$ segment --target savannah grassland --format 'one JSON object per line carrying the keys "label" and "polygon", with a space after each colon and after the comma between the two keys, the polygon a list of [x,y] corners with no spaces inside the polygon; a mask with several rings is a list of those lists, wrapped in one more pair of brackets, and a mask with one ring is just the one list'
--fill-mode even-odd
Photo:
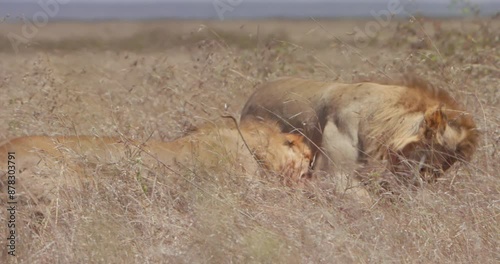
{"label": "savannah grassland", "polygon": [[[416,188],[401,187],[396,193],[375,194],[376,203],[370,207],[362,206],[333,191],[334,181],[322,176],[302,190],[283,186],[279,178],[239,172],[221,159],[220,170],[212,171],[197,166],[173,173],[161,165],[146,169],[130,153],[130,158],[114,164],[101,163],[85,165],[86,183],[79,189],[62,185],[46,191],[57,198],[46,204],[25,200],[17,209],[18,258],[7,257],[3,246],[0,257],[14,263],[484,263],[498,263],[500,259],[500,170],[498,145],[500,138],[500,20],[485,19],[437,20],[424,19],[393,21],[373,38],[361,44],[353,40],[353,27],[363,28],[367,21],[233,21],[229,22],[201,21],[113,22],[89,24],[73,23],[55,23],[39,29],[39,34],[15,54],[5,34],[9,32],[20,33],[20,25],[0,24],[0,140],[26,135],[115,135],[145,141],[149,139],[172,140],[205,123],[215,120],[226,110],[237,117],[247,98],[260,83],[277,77],[293,75],[324,80],[348,82],[370,79],[395,78],[410,70],[448,91],[473,114],[482,135],[477,153],[469,164],[456,164],[437,183]],[[60,166],[40,171],[40,177],[79,177],[61,162]],[[2,207],[0,231],[3,245],[6,241],[6,211]],[[85,164],[86,156],[73,157]]]}

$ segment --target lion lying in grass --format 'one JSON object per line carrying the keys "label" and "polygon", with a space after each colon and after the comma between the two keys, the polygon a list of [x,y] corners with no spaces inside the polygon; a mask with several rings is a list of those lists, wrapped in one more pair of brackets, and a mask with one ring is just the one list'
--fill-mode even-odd
{"label": "lion lying in grass", "polygon": [[[441,175],[457,161],[469,160],[477,147],[478,133],[470,114],[464,111],[448,93],[415,78],[409,78],[401,85],[390,85],[368,82],[350,84],[325,82],[295,78],[283,78],[264,84],[253,93],[242,110],[241,123],[257,118],[263,120],[279,122],[282,132],[302,134],[307,138],[310,146],[317,158],[314,166],[315,170],[327,171],[335,175],[338,182],[338,190],[344,191],[351,190],[360,183],[353,177],[345,176],[373,161],[386,161],[389,170],[409,179],[420,174],[419,181],[432,181]],[[359,195],[366,196],[365,191],[355,188]]]}
{"label": "lion lying in grass", "polygon": [[[8,155],[15,152],[13,161],[16,167],[16,185],[22,188],[36,202],[54,189],[56,184],[63,186],[76,186],[82,181],[81,177],[71,177],[60,171],[62,163],[67,170],[75,172],[79,175],[85,175],[82,163],[103,164],[115,163],[124,159],[132,159],[150,167],[160,164],[166,166],[174,172],[180,167],[202,166],[206,169],[215,172],[222,167],[232,166],[232,169],[239,168],[241,172],[252,173],[262,170],[281,175],[286,183],[296,183],[308,176],[310,163],[312,156],[309,148],[300,135],[281,133],[277,125],[269,122],[253,121],[241,126],[239,132],[236,126],[226,127],[208,126],[172,142],[166,142],[151,140],[143,142],[125,140],[119,137],[69,136],[30,136],[15,138],[2,143],[0,147],[0,154],[2,179],[6,179]],[[48,180],[37,177],[37,172],[40,168],[53,169]]]}

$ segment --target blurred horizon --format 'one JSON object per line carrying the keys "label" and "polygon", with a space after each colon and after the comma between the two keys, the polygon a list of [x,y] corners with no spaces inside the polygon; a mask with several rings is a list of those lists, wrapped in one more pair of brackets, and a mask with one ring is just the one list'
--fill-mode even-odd
{"label": "blurred horizon", "polygon": [[[290,1],[280,0],[265,1],[259,0],[243,0],[239,1],[217,0],[191,0],[187,1],[173,0],[121,1],[69,0],[61,1],[57,8],[57,12],[53,12],[54,8],[50,6],[48,11],[35,0],[24,0],[20,1],[0,0],[0,19],[6,22],[16,22],[22,19],[33,20],[34,15],[41,12],[49,15],[51,21],[69,20],[84,21],[117,20],[145,20],[168,19],[253,19],[280,18],[301,19],[314,17],[319,18],[363,18],[372,17],[380,12],[388,10],[388,0],[358,0],[354,1],[340,0],[318,0],[314,1],[294,0]],[[494,15],[500,11],[500,1],[477,0],[473,1],[451,0],[429,1],[417,1],[401,0],[400,5],[403,11],[394,13],[395,16],[402,17],[418,14],[431,17],[452,17],[469,16],[473,14],[473,10],[477,8],[480,16],[489,16]],[[45,3],[52,1],[41,1]]]}

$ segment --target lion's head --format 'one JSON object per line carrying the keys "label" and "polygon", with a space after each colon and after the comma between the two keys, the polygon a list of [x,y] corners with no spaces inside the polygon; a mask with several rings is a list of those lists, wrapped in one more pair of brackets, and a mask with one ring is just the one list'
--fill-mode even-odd
{"label": "lion's head", "polygon": [[392,153],[390,161],[392,162],[393,170],[398,173],[405,172],[419,175],[422,180],[429,182],[437,179],[457,161],[469,161],[474,153],[478,143],[479,134],[473,121],[470,114],[462,110],[455,101],[444,90],[431,87],[416,86],[424,96],[429,96],[430,100],[436,100],[436,103],[432,106],[427,105],[425,110],[414,128],[415,134],[407,138],[405,144],[402,144],[398,151]]}
{"label": "lion's head", "polygon": [[278,140],[281,142],[276,142],[277,147],[270,151],[273,157],[267,157],[275,164],[279,164],[279,168],[272,168],[283,176],[286,182],[291,181],[293,184],[303,179],[310,178],[311,169],[310,166],[312,159],[312,152],[308,145],[304,141],[304,137],[296,134],[282,133],[273,140]]}
{"label": "lion's head", "polygon": [[253,120],[242,125],[241,129],[248,143],[259,162],[266,170],[271,171],[280,175],[284,178],[285,183],[296,183],[305,178],[310,178],[311,172],[312,152],[302,135],[280,132],[278,125],[274,122],[265,122]]}

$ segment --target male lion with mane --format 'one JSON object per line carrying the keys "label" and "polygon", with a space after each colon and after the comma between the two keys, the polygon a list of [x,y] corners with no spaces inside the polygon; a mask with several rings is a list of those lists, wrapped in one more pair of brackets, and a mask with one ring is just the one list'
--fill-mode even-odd
{"label": "male lion with mane", "polygon": [[282,78],[263,84],[251,96],[242,110],[241,119],[242,125],[248,120],[258,119],[278,122],[283,132],[297,133],[305,136],[316,158],[314,169],[328,172],[334,174],[339,191],[354,190],[356,195],[369,196],[364,188],[354,188],[360,181],[346,175],[354,172],[372,161],[386,161],[389,170],[402,177],[408,177],[417,173],[421,180],[433,181],[457,161],[469,160],[474,152],[478,142],[478,133],[470,114],[465,112],[447,92],[415,78],[407,76],[402,84],[384,84],[369,82],[352,83],[354,84],[324,82],[298,78]]}
{"label": "male lion with mane", "polygon": [[[237,172],[255,173],[262,170],[281,175],[285,183],[300,183],[309,176],[309,169],[312,156],[311,151],[301,135],[282,133],[276,123],[271,122],[253,121],[246,123],[239,128],[235,125],[228,127],[219,127],[215,125],[208,125],[188,135],[171,142],[166,142],[151,140],[145,142],[131,141],[118,137],[72,136],[30,136],[15,138],[2,143],[0,149],[2,184],[6,183],[7,163],[9,152],[16,153],[10,161],[15,162],[17,178],[16,182],[36,202],[41,199],[51,200],[50,193],[59,186],[68,186],[75,187],[83,180],[79,177],[72,177],[63,172],[57,170],[63,164],[72,171],[79,175],[85,174],[82,164],[112,164],[124,159],[131,158],[138,160],[147,167],[153,167],[159,163],[168,166],[173,172],[182,167],[202,166],[206,169],[215,172],[229,166]],[[48,177],[40,177],[39,171],[44,168],[52,171]],[[136,153],[130,158],[132,152]]]}

